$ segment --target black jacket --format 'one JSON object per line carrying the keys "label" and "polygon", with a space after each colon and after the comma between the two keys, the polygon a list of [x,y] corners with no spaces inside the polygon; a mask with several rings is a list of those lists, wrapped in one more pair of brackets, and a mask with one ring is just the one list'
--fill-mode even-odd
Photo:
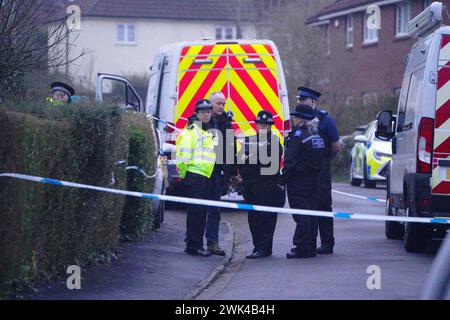
{"label": "black jacket", "polygon": [[[238,155],[238,164],[239,173],[244,179],[273,179],[274,176],[279,176],[280,167],[283,151],[283,147],[280,142],[279,137],[272,133],[267,135],[267,139],[263,142],[258,134],[251,136],[245,137],[243,146]],[[276,173],[269,175],[262,175],[261,168],[271,168],[272,165],[276,165]],[[272,156],[272,148],[277,148],[272,144],[278,144],[278,150],[278,154]],[[263,157],[267,157],[267,159],[263,159]],[[279,180],[275,179],[275,183]],[[273,164],[274,160],[277,163]]]}
{"label": "black jacket", "polygon": [[322,137],[319,136],[317,130],[305,127],[299,127],[290,132],[286,139],[285,146],[284,166],[282,172],[281,180],[286,183],[295,179],[304,177],[317,176],[322,168],[323,159],[326,155],[326,149],[325,142]]}
{"label": "black jacket", "polygon": [[[218,145],[215,147],[216,151],[216,160],[217,162],[214,170],[218,170],[223,171],[225,176],[228,177],[231,175],[236,175],[236,170],[235,159],[237,151],[236,139],[234,135],[234,130],[232,124],[232,119],[224,113],[219,116],[212,116],[212,117],[209,123],[209,128],[216,137],[217,133],[216,130],[221,132],[221,136],[224,138],[218,140]],[[228,141],[227,140],[226,130],[233,130],[233,138]],[[229,157],[234,163],[227,163],[227,152],[230,153]]]}

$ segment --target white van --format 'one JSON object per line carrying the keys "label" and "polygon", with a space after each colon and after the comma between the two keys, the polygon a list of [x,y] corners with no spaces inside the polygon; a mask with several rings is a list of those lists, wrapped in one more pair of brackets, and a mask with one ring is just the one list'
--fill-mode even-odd
{"label": "white van", "polygon": [[410,21],[409,34],[419,38],[413,46],[405,61],[406,67],[396,117],[389,111],[383,111],[378,116],[377,137],[386,140],[392,140],[393,159],[387,169],[387,193],[386,214],[393,215],[415,217],[434,217],[437,224],[406,223],[386,222],[386,236],[391,239],[400,239],[404,237],[404,245],[408,252],[423,252],[432,238],[444,238],[447,225],[439,224],[439,217],[450,217],[450,27],[442,26],[442,2],[433,2],[427,9]]}
{"label": "white van", "polygon": [[226,97],[225,111],[231,111],[234,115],[232,123],[236,136],[241,137],[255,133],[256,125],[253,121],[260,110],[267,110],[273,112],[275,124],[272,130],[283,140],[284,135],[289,129],[289,110],[288,97],[281,59],[275,44],[268,40],[231,40],[226,41],[202,40],[176,43],[160,48],[155,56],[151,71],[145,106],[142,100],[127,79],[115,75],[99,74],[97,81],[97,99],[101,101],[106,93],[104,80],[122,82],[125,99],[122,104],[134,109],[145,112],[156,119],[161,149],[168,158],[168,179],[162,189],[168,194],[181,195],[180,180],[175,159],[170,159],[175,143],[177,134],[186,126],[187,119],[194,111],[195,104],[199,99],[208,98],[212,92],[221,91]]}

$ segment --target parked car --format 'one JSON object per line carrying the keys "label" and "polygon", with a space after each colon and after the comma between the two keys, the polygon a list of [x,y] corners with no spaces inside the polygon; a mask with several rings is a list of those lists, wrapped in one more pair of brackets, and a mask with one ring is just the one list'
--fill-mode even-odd
{"label": "parked car", "polygon": [[[390,110],[379,113],[376,134],[379,139],[392,141],[393,158],[387,170],[386,215],[435,218],[450,216],[450,68],[448,68],[450,60],[450,26],[442,26],[443,5],[439,2],[433,2],[429,7],[411,21],[409,25],[409,34],[418,38],[407,57],[403,82],[400,94],[396,118]],[[409,252],[419,252],[426,251],[432,239],[443,239],[448,228],[447,224],[435,224],[386,222],[385,232],[388,239],[404,239],[405,249]]]}
{"label": "parked car", "polygon": [[366,188],[372,188],[376,187],[377,182],[385,181],[387,177],[383,176],[383,172],[388,163],[391,159],[392,156],[391,141],[383,141],[375,137],[376,121],[371,121],[363,133],[354,137],[355,143],[351,151],[350,185],[355,186],[360,186],[363,181]]}

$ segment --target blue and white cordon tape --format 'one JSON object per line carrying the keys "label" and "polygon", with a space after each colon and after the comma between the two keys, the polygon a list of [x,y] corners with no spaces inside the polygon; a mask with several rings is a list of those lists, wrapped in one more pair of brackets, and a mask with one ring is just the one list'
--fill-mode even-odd
{"label": "blue and white cordon tape", "polygon": [[305,215],[323,217],[330,217],[342,219],[353,219],[362,220],[385,221],[410,222],[425,223],[429,223],[450,224],[450,218],[429,218],[407,217],[387,216],[364,214],[341,212],[331,212],[297,209],[273,207],[240,203],[227,202],[198,199],[154,194],[121,190],[95,186],[65,181],[46,178],[28,175],[13,173],[2,173],[0,177],[7,177],[40,183],[47,184],[99,191],[109,193],[142,198],[159,200],[182,203],[189,204],[210,206],[234,209],[280,213],[292,215]]}
{"label": "blue and white cordon tape", "polygon": [[332,192],[342,195],[355,198],[377,202],[386,203],[386,200],[382,199],[379,199],[375,197],[369,197],[357,195],[352,194],[339,191],[333,189]]}

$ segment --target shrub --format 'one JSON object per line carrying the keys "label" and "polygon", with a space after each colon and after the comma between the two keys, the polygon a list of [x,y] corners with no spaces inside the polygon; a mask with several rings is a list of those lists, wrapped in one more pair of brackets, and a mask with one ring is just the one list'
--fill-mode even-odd
{"label": "shrub", "polygon": [[[146,200],[137,199],[132,207],[133,200],[124,197],[100,192],[47,185],[6,178],[0,178],[0,292],[0,297],[11,288],[19,289],[32,284],[37,280],[47,280],[58,274],[64,274],[68,265],[75,264],[84,266],[94,261],[100,256],[108,257],[118,248],[120,231],[129,229],[120,226],[121,220],[130,225],[136,211],[146,217],[133,225],[136,232],[143,232],[151,218],[151,209]],[[116,165],[116,161],[126,159],[131,166],[137,164],[149,172],[154,172],[154,141],[149,133],[151,128],[142,115],[126,114],[117,107],[87,103],[57,107],[36,103],[32,104],[17,102],[3,105],[0,109],[0,172],[14,172],[102,186],[111,186],[112,174],[116,178],[113,188],[152,191],[153,181],[143,181],[134,173],[126,174],[125,170]]]}
{"label": "shrub", "polygon": [[[128,162],[142,169],[149,175],[154,173],[156,168],[155,160],[150,156],[155,154],[155,143],[152,132],[153,129],[149,126],[149,122],[144,115],[134,114],[133,119],[129,118],[130,124],[128,125],[129,143],[129,153]],[[121,233],[127,238],[136,239],[142,234],[152,229],[153,223],[152,201],[148,199],[131,197],[127,197],[124,210],[121,221]],[[130,170],[127,177],[127,190],[145,192],[152,192],[154,187],[154,179],[148,179],[138,171]]]}

